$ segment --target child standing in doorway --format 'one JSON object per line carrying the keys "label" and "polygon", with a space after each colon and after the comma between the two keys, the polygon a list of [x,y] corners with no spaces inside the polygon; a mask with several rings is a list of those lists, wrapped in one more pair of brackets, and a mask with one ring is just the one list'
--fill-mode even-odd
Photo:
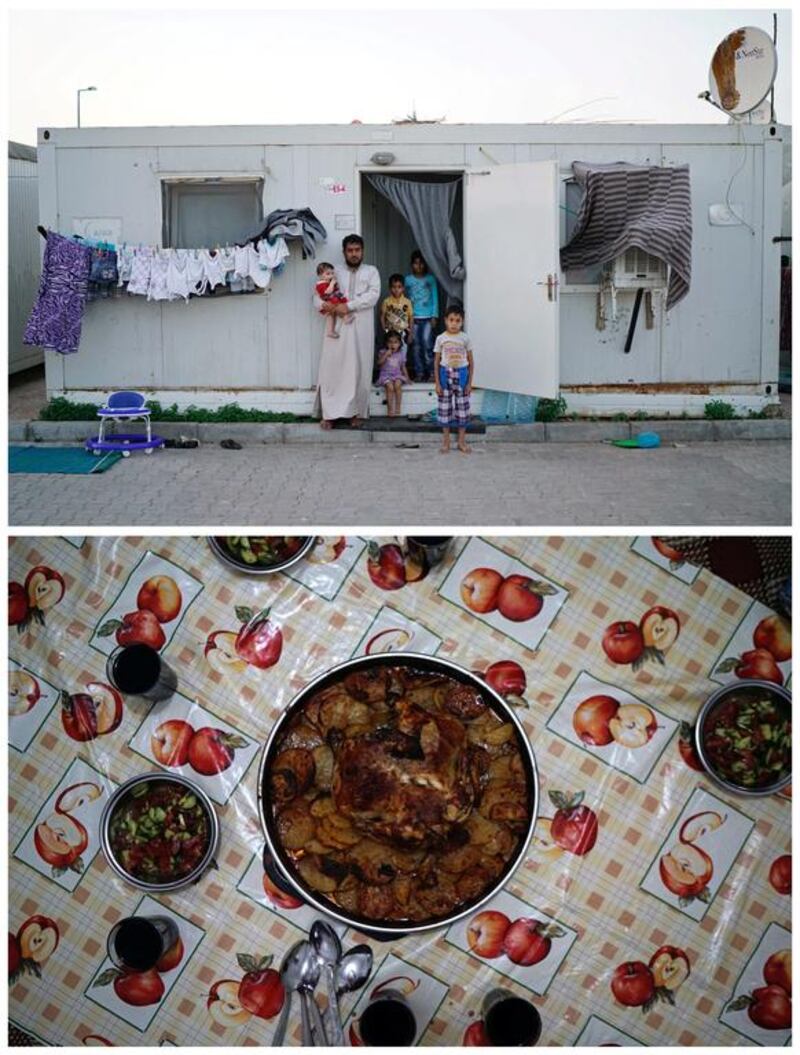
{"label": "child standing in doorway", "polygon": [[470,340],[463,330],[463,311],[460,306],[454,304],[448,308],[445,314],[445,331],[437,337],[434,347],[434,374],[438,399],[438,422],[443,428],[442,454],[450,451],[450,427],[456,426],[458,434],[458,450],[465,454],[472,453],[466,441],[466,430],[470,417],[470,401],[473,371],[473,354]]}
{"label": "child standing in doorway", "polygon": [[379,352],[378,359],[380,370],[378,383],[384,386],[387,400],[388,416],[393,417],[400,414],[402,397],[402,385],[409,382],[406,364],[406,349],[402,341],[400,333],[395,330],[389,330],[386,335],[386,347]]}
{"label": "child standing in doorway", "polygon": [[406,276],[404,281],[406,293],[412,303],[415,321],[411,353],[412,372],[415,381],[429,381],[434,378],[433,357],[434,335],[438,320],[438,287],[435,277],[429,273],[427,264],[420,250],[416,248],[411,257],[411,273]]}
{"label": "child standing in doorway", "polygon": [[389,295],[381,302],[380,315],[381,324],[386,340],[391,331],[399,335],[403,344],[407,346],[411,338],[414,324],[414,315],[412,303],[405,294],[403,275],[398,274],[392,274],[389,279]]}

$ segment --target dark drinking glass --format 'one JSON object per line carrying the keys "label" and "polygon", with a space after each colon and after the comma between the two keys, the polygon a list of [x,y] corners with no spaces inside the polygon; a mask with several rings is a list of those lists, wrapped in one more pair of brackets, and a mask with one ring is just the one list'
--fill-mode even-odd
{"label": "dark drinking glass", "polygon": [[527,1000],[517,996],[505,989],[495,989],[486,996],[483,1006],[484,1029],[491,1044],[498,1047],[521,1046],[532,1046],[536,1044],[541,1034],[541,1018],[535,1006]]}
{"label": "dark drinking glass", "polygon": [[453,541],[453,537],[425,536],[408,536],[406,540],[406,547],[410,554],[416,558],[419,563],[424,564],[426,561],[429,568],[444,562]]}
{"label": "dark drinking glass", "polygon": [[173,919],[164,916],[142,917],[133,916],[119,921],[109,933],[107,947],[108,955],[116,966],[136,972],[142,972],[152,969],[160,958],[174,946],[179,937],[179,930]]}
{"label": "dark drinking glass", "polygon": [[156,650],[145,644],[138,643],[119,647],[108,657],[106,671],[110,683],[124,694],[141,696],[152,701],[161,701],[170,698],[177,688],[178,682],[177,675]]}
{"label": "dark drinking glass", "polygon": [[413,1046],[417,1031],[416,1019],[403,994],[397,991],[385,990],[371,1000],[361,1015],[359,1022],[359,1031],[362,1039],[367,1046]]}

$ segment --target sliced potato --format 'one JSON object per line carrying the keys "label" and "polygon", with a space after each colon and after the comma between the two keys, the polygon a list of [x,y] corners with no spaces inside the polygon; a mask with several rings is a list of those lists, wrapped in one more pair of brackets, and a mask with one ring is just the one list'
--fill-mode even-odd
{"label": "sliced potato", "polygon": [[312,751],[324,742],[322,737],[317,729],[310,723],[308,711],[304,710],[303,716],[305,720],[293,720],[287,733],[281,743],[282,750],[301,748]]}
{"label": "sliced potato", "polygon": [[323,702],[320,709],[320,727],[326,734],[333,729],[345,730],[351,724],[366,724],[369,719],[369,708],[367,704],[355,700],[344,694],[340,693],[330,697]]}
{"label": "sliced potato", "polygon": [[331,787],[335,761],[333,752],[328,745],[321,745],[313,750],[313,758],[316,770],[315,785],[318,790],[329,791]]}
{"label": "sliced potato", "polygon": [[315,819],[311,816],[308,805],[302,799],[289,804],[277,814],[276,823],[279,836],[283,846],[290,850],[298,850],[304,848],[305,844],[315,836]]}
{"label": "sliced potato", "polygon": [[339,880],[321,870],[320,865],[322,858],[318,855],[308,855],[300,860],[297,864],[298,871],[303,879],[313,890],[323,893],[332,893],[338,889]]}
{"label": "sliced potato", "polygon": [[406,906],[410,899],[414,889],[413,878],[408,875],[398,875],[394,880],[392,886],[393,894],[396,901],[400,906]]}
{"label": "sliced potato", "polygon": [[498,746],[506,744],[515,736],[515,727],[510,723],[503,723],[500,727],[489,731],[485,736],[485,744],[493,746]]}
{"label": "sliced potato", "polygon": [[321,818],[334,812],[336,807],[330,795],[321,795],[310,804],[310,813],[317,818]]}

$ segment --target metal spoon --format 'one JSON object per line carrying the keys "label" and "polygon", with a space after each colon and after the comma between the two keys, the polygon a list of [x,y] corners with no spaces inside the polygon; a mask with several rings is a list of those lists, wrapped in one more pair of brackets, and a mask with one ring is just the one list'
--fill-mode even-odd
{"label": "metal spoon", "polygon": [[[361,944],[350,948],[341,958],[335,969],[335,984],[337,999],[344,994],[358,990],[365,984],[372,970],[373,962],[373,954],[369,945]],[[329,1028],[329,1020],[332,1016],[333,1010],[330,1004],[324,1015],[326,1032]]]}
{"label": "metal spoon", "polygon": [[[318,980],[320,969],[316,952],[308,941],[299,941],[286,954],[282,963],[280,973],[286,996],[280,1019],[273,1040],[273,1046],[283,1046],[290,1012],[292,994],[295,990],[300,994],[302,1023],[302,1036],[303,1046],[315,1046],[314,1029],[307,1004],[308,994],[312,992]],[[322,1027],[320,1022],[320,1043],[324,1043],[322,1036]]]}
{"label": "metal spoon", "polygon": [[332,1046],[344,1046],[345,1042],[335,982],[335,970],[342,956],[342,948],[338,935],[328,924],[321,920],[316,920],[311,927],[310,934],[311,943],[317,953],[326,981],[330,1014],[326,1019],[326,1035],[327,1043]]}
{"label": "metal spoon", "polygon": [[301,999],[301,1008],[309,1038],[307,1042],[315,1046],[326,1046],[326,1038],[320,1011],[313,994],[320,977],[320,962],[317,952],[310,942],[306,941],[303,945],[303,963],[301,969],[302,976],[298,989]]}

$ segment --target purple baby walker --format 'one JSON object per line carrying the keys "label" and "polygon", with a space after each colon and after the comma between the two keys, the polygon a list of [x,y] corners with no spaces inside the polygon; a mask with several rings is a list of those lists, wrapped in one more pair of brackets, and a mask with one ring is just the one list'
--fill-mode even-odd
{"label": "purple baby walker", "polygon": [[[100,422],[99,435],[86,441],[86,448],[98,456],[104,451],[118,451],[128,458],[132,450],[144,450],[146,454],[151,454],[153,450],[164,446],[164,439],[151,434],[150,408],[146,406],[145,397],[142,393],[126,390],[110,393],[105,405],[99,408],[97,412]],[[105,430],[107,422],[129,423],[135,420],[145,421],[146,434],[136,434],[112,432],[107,439]]]}

